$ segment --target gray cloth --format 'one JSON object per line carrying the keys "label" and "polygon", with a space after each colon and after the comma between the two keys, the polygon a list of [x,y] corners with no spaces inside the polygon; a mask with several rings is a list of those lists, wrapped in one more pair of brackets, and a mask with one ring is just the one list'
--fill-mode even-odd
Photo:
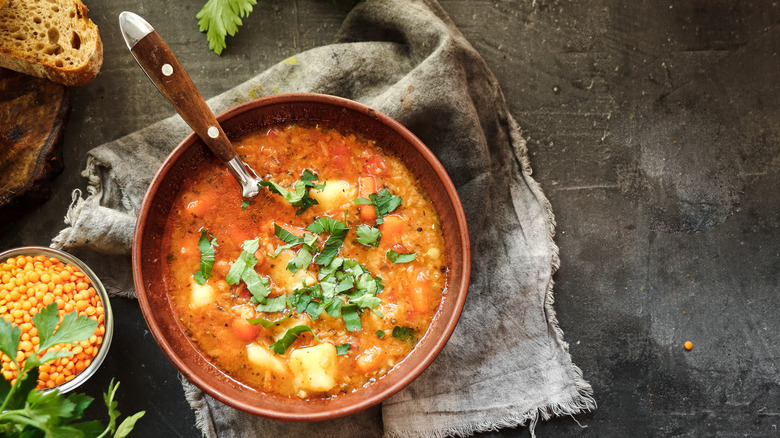
{"label": "gray cloth", "polygon": [[[337,95],[362,102],[399,120],[431,148],[451,176],[465,205],[473,252],[471,285],[463,315],[450,341],[432,365],[408,387],[378,407],[346,418],[324,423],[281,423],[240,413],[208,397],[187,381],[183,384],[205,436],[357,436],[422,437],[463,436],[477,432],[528,424],[557,415],[571,415],[595,408],[591,388],[571,360],[553,309],[552,278],[559,261],[553,238],[555,225],[550,205],[532,176],[524,139],[507,106],[494,75],[434,0],[379,0],[360,3],[346,19],[335,44],[307,51],[285,61],[208,102],[216,113],[253,97],[284,92],[314,92]],[[146,187],[163,158],[189,130],[177,115],[91,151],[85,173],[90,183],[86,200],[76,193],[66,221],[70,226],[61,232],[52,245],[116,255],[108,260],[120,264],[110,272],[131,270],[128,259],[134,219]],[[133,293],[127,275],[116,279],[114,293]]]}

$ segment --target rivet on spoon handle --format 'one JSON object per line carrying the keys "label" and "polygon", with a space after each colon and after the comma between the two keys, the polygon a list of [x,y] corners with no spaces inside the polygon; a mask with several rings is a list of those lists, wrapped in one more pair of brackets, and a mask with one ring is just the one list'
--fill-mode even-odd
{"label": "rivet on spoon handle", "polygon": [[258,178],[248,165],[241,160],[236,151],[187,73],[164,41],[149,23],[136,14],[125,11],[119,15],[120,29],[128,47],[138,63],[150,79],[192,129],[222,162],[228,166],[241,185],[243,197],[252,197],[258,193]]}

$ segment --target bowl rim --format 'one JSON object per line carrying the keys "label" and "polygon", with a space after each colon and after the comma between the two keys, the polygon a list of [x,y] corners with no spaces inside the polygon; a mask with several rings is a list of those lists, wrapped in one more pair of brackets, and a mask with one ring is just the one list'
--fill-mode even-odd
{"label": "bowl rim", "polygon": [[[442,165],[430,149],[410,131],[400,123],[383,113],[359,102],[336,96],[312,93],[285,93],[250,100],[230,108],[217,115],[217,120],[222,123],[258,107],[291,104],[302,104],[309,103],[331,105],[366,114],[389,127],[411,144],[433,171],[447,193],[446,198],[451,202],[455,215],[462,252],[460,259],[462,265],[461,282],[451,315],[443,326],[442,335],[433,341],[429,352],[412,368],[392,385],[369,397],[361,397],[356,403],[337,409],[327,409],[311,412],[290,412],[259,407],[248,402],[228,397],[212,387],[192,369],[188,366],[163,335],[161,328],[153,317],[140,268],[142,261],[143,237],[153,198],[158,188],[171,170],[172,166],[186,151],[201,140],[194,132],[190,132],[169,154],[156,172],[146,192],[139,210],[133,237],[132,254],[133,276],[136,293],[145,320],[154,338],[165,355],[183,376],[204,392],[227,405],[250,414],[283,421],[317,421],[341,417],[358,412],[380,403],[400,391],[424,371],[439,353],[453,333],[464,307],[470,282],[471,262],[471,252],[465,212],[455,186]],[[440,316],[438,311],[434,319]]]}
{"label": "bowl rim", "polygon": [[88,380],[91,376],[95,374],[107,356],[113,338],[114,326],[113,314],[108,294],[101,280],[87,264],[74,255],[64,250],[49,247],[32,245],[13,248],[0,252],[0,262],[5,262],[7,258],[22,256],[33,256],[42,255],[52,258],[56,258],[65,263],[75,265],[89,278],[103,304],[104,312],[104,323],[105,331],[102,342],[97,353],[89,365],[71,380],[50,388],[41,389],[45,392],[57,390],[61,393],[66,393],[75,389]]}

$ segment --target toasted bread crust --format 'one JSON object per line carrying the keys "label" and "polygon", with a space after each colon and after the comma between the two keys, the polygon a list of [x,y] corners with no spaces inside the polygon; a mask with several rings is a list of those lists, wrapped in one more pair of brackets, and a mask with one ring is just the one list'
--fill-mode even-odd
{"label": "toasted bread crust", "polygon": [[94,79],[102,66],[103,50],[97,27],[87,16],[88,9],[78,0],[6,0],[6,4],[0,9],[0,66],[23,73],[45,78],[70,86],[83,85]]}

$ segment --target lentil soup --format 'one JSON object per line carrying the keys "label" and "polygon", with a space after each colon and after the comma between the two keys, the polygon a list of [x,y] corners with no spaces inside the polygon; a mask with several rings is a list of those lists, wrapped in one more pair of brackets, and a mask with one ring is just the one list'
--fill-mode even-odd
{"label": "lentil soup", "polygon": [[241,156],[264,179],[259,196],[243,201],[239,186],[226,168],[214,158],[184,181],[170,213],[163,240],[164,277],[175,315],[188,337],[221,369],[239,382],[265,392],[300,398],[327,398],[359,389],[384,375],[409,354],[432,322],[447,286],[447,260],[437,212],[411,172],[403,164],[372,141],[325,127],[294,124],[274,127],[234,141]]}

